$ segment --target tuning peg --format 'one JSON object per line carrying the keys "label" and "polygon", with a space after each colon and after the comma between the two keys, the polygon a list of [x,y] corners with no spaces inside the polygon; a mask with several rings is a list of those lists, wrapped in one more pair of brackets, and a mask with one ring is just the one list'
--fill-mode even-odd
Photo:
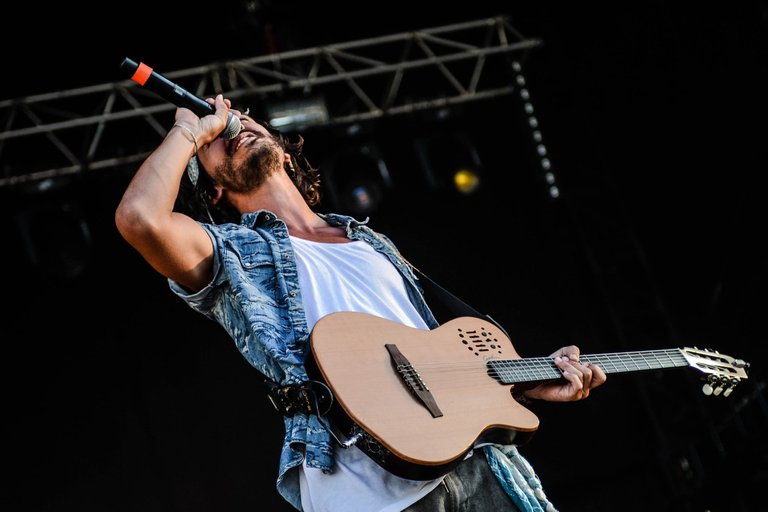
{"label": "tuning peg", "polygon": [[718,385],[714,390],[713,393],[715,396],[719,396],[723,391],[723,389],[724,389],[722,385]]}
{"label": "tuning peg", "polygon": [[737,378],[731,378],[729,382],[730,384],[727,388],[724,393],[724,396],[727,397],[732,393],[735,388],[740,382],[741,381]]}
{"label": "tuning peg", "polygon": [[722,390],[718,391],[717,388],[722,388],[716,375],[711,374],[706,378],[707,382],[703,386],[702,390],[704,394],[708,396],[713,394],[718,395]]}

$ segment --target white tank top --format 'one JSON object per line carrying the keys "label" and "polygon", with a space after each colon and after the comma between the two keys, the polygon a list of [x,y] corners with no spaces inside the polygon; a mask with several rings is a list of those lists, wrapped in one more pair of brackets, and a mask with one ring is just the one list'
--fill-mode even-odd
{"label": "white tank top", "polygon": [[[429,329],[409,300],[402,277],[387,258],[362,241],[343,243],[321,243],[290,236],[297,262],[298,275],[308,326],[310,331],[319,318],[336,311],[352,311],[372,314],[416,328]],[[335,464],[333,473],[325,474],[319,469],[302,466],[300,470],[300,485],[303,512],[398,512],[414,503],[434,489],[442,479],[419,481],[400,478],[388,472],[354,446],[346,449],[335,446]]]}

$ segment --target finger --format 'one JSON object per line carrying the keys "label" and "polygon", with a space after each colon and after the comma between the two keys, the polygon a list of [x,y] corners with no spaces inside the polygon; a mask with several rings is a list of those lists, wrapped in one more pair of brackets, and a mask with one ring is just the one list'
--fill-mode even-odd
{"label": "finger", "polygon": [[551,358],[563,357],[566,355],[566,351],[567,347],[561,347],[550,355]]}
{"label": "finger", "polygon": [[572,361],[579,361],[580,355],[580,351],[578,347],[574,345],[570,345],[572,346],[567,346],[562,348],[556,352],[556,355],[560,357],[565,357]]}
{"label": "finger", "polygon": [[603,384],[607,380],[607,376],[603,370],[599,365],[592,363],[588,363],[587,366],[592,370],[592,374],[591,389]]}
{"label": "finger", "polygon": [[[594,374],[592,366],[588,363],[584,365],[577,362],[573,362],[566,357],[558,358],[560,362],[559,366],[564,376],[572,384],[576,399],[582,399],[588,397],[591,389],[600,383],[594,382]],[[571,375],[575,376],[573,378],[569,377]]]}
{"label": "finger", "polygon": [[584,382],[585,386],[591,389],[591,385],[593,378],[593,373],[592,369],[588,363],[584,364],[579,363],[577,366],[582,373],[584,377]]}
{"label": "finger", "polygon": [[569,388],[567,392],[571,400],[580,398],[580,394],[583,393],[583,386],[582,377],[581,373],[572,371],[572,370],[565,369],[563,372],[563,377],[567,380],[569,384]]}
{"label": "finger", "polygon": [[583,385],[582,390],[584,394],[584,397],[587,397],[592,386],[593,375],[592,371],[588,366],[584,366],[580,365],[582,372],[582,383]]}
{"label": "finger", "polygon": [[224,119],[225,123],[226,123],[229,117],[230,108],[229,107],[229,100],[224,99],[223,94],[216,95],[215,103],[216,113],[220,118]]}
{"label": "finger", "polygon": [[557,359],[561,360],[560,368],[579,374],[580,373],[585,373],[587,367],[578,362],[579,361],[573,357],[575,356],[563,356]]}
{"label": "finger", "polygon": [[569,393],[574,399],[578,393],[583,389],[583,374],[577,367],[570,363],[569,359],[566,357],[556,357],[554,360],[561,372],[564,378],[569,382],[571,391]]}

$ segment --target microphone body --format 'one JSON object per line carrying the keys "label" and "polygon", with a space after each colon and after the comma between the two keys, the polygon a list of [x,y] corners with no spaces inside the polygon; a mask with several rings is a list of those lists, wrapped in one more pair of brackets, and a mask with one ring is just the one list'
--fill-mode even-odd
{"label": "microphone body", "polygon": [[[135,82],[150,90],[177,106],[189,109],[200,117],[215,113],[215,108],[201,98],[189,92],[160,74],[152,70],[152,68],[143,63],[138,63],[126,57],[121,64],[121,69]],[[219,136],[226,139],[231,139],[237,136],[242,128],[240,121],[231,111],[225,128]]]}

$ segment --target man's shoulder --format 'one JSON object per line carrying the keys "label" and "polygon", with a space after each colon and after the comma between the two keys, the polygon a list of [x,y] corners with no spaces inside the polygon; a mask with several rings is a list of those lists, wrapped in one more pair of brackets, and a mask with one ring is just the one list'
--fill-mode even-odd
{"label": "man's shoulder", "polygon": [[201,223],[202,227],[207,230],[211,237],[222,242],[228,242],[236,244],[244,242],[265,241],[270,238],[264,230],[260,229],[254,229],[243,224],[233,223],[223,223],[219,224]]}

